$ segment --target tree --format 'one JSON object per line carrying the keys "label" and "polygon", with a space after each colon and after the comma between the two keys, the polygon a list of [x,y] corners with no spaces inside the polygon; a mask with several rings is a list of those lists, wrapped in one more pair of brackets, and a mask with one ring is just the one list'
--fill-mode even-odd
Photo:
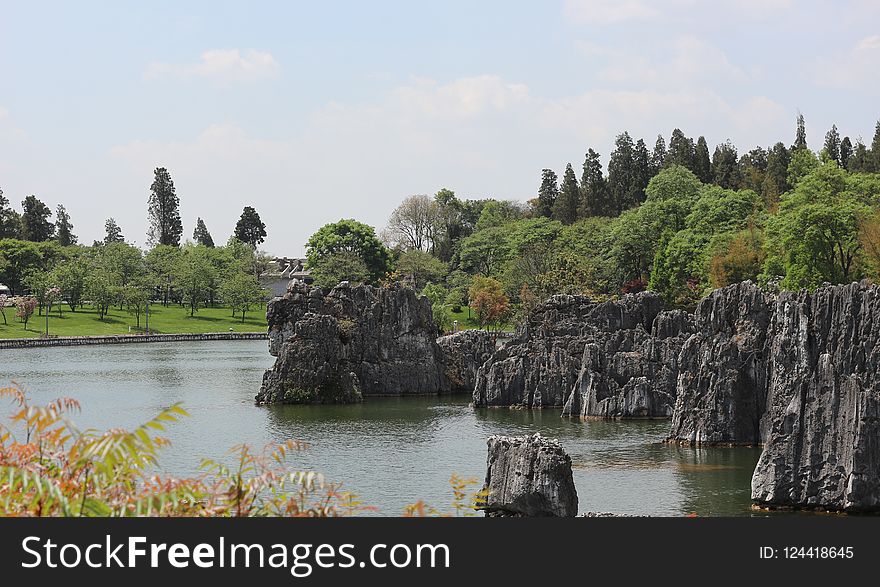
{"label": "tree", "polygon": [[871,273],[871,276],[876,279],[880,276],[880,209],[875,209],[871,214],[862,219],[859,226],[859,241],[861,246],[865,253],[866,261]]}
{"label": "tree", "polygon": [[490,275],[500,270],[504,263],[508,259],[510,252],[507,242],[507,231],[501,226],[484,229],[476,232],[462,241],[460,256],[461,265],[465,270],[486,275]]}
{"label": "tree", "polygon": [[28,296],[20,296],[13,299],[16,309],[16,317],[23,322],[25,331],[27,329],[27,325],[37,306],[37,301],[34,297]]}
{"label": "tree", "polygon": [[504,292],[500,282],[490,277],[476,276],[473,281],[469,291],[469,305],[476,313],[479,326],[488,329],[499,330],[504,321],[509,317],[509,298]]}
{"label": "tree", "polygon": [[326,271],[328,267],[327,258],[338,253],[349,253],[353,256],[360,258],[367,270],[366,281],[373,284],[386,276],[391,271],[391,253],[377,237],[372,227],[351,219],[342,219],[337,222],[324,225],[310,237],[306,245],[306,253],[309,267],[314,271]]}
{"label": "tree", "polygon": [[571,164],[568,163],[563,176],[563,180],[559,195],[554,204],[552,217],[564,224],[570,224],[577,220],[577,214],[580,198],[580,192],[576,177]]}
{"label": "tree", "polygon": [[55,235],[56,241],[62,246],[69,246],[77,243],[77,236],[72,231],[73,227],[68,213],[62,204],[58,204],[56,210]]}
{"label": "tree", "polygon": [[[162,294],[163,306],[167,307],[175,288],[176,271],[181,253],[179,247],[168,245],[157,245],[145,255],[145,264],[153,282],[157,285]],[[252,251],[248,247],[248,253]]]}
{"label": "tree", "polygon": [[709,183],[712,181],[711,162],[707,142],[704,136],[700,136],[697,141],[695,149],[695,158],[693,171],[700,181],[704,183]]}
{"label": "tree", "polygon": [[842,166],[841,159],[841,138],[836,125],[833,125],[831,129],[825,135],[824,149],[828,154],[829,157],[835,161],[838,165]]}
{"label": "tree", "polygon": [[341,250],[324,256],[315,262],[309,264],[311,275],[314,280],[314,285],[325,289],[329,289],[344,281],[354,284],[371,283],[371,273],[363,258],[353,251]]}
{"label": "tree", "polygon": [[578,211],[578,217],[583,218],[594,216],[609,216],[611,213],[607,199],[607,188],[603,173],[599,154],[590,148],[585,157],[581,185],[581,202]]}
{"label": "tree", "polygon": [[634,174],[633,179],[636,197],[636,200],[639,204],[645,200],[645,190],[652,176],[650,168],[650,155],[643,139],[639,139],[635,144],[633,151]]}
{"label": "tree", "polygon": [[23,240],[34,242],[42,242],[50,240],[54,234],[55,227],[48,219],[52,214],[48,206],[38,199],[34,195],[30,195],[22,202],[23,212],[21,218],[21,236]]}
{"label": "tree", "polygon": [[198,244],[210,248],[214,248],[215,244],[202,218],[198,217],[196,225],[193,235],[193,240]]}
{"label": "tree", "polygon": [[5,261],[5,268],[0,275],[2,282],[9,286],[13,293],[21,293],[24,278],[28,273],[45,267],[42,251],[38,245],[33,243],[14,239],[2,239],[0,243],[0,255]]}
{"label": "tree", "polygon": [[680,165],[692,171],[695,169],[695,146],[693,140],[685,136],[681,129],[675,128],[672,133],[666,158],[664,162],[664,166]]}
{"label": "tree", "polygon": [[9,298],[7,294],[0,294],[0,313],[4,321],[4,325],[7,325],[6,307],[9,302]]}
{"label": "tree", "polygon": [[608,187],[610,198],[610,206],[612,215],[617,215],[620,211],[628,209],[639,203],[638,189],[633,152],[634,144],[629,134],[625,132],[617,136],[615,143],[615,149],[611,152],[608,168]]}
{"label": "tree", "polygon": [[741,182],[738,163],[738,156],[736,148],[729,140],[717,146],[713,154],[711,169],[713,183],[725,189],[737,189]]}
{"label": "tree", "polygon": [[36,299],[38,303],[38,314],[42,315],[43,311],[48,305],[47,292],[55,285],[50,272],[41,268],[32,271],[27,274],[24,279],[24,284],[32,297]]}
{"label": "tree", "polygon": [[71,310],[75,312],[78,307],[82,305],[84,299],[86,286],[87,276],[89,269],[84,260],[80,258],[76,258],[65,263],[60,264],[52,270],[52,281],[57,284],[61,291],[63,296]]}
{"label": "tree", "polygon": [[873,178],[866,182],[858,176],[851,176],[835,165],[825,164],[815,168],[800,179],[794,189],[781,200],[778,213],[769,218],[765,232],[768,244],[768,256],[764,266],[767,278],[779,275],[785,276],[780,285],[786,289],[813,288],[824,282],[848,283],[858,277],[862,244],[860,240],[860,229],[872,210],[870,206],[880,195],[880,182]]}
{"label": "tree", "polygon": [[401,254],[397,261],[396,265],[398,274],[410,277],[416,290],[422,290],[428,282],[438,282],[444,277],[448,269],[447,265],[429,253],[416,249],[412,249]]}
{"label": "tree", "polygon": [[112,275],[106,270],[100,267],[91,271],[86,278],[85,286],[86,296],[90,301],[98,313],[100,321],[104,319],[110,307],[118,298],[118,287],[114,285],[114,280]]}
{"label": "tree", "polygon": [[437,231],[434,238],[434,253],[441,261],[450,262],[456,254],[460,239],[470,234],[473,229],[473,224],[468,222],[465,216],[466,203],[458,199],[452,190],[444,188],[435,193],[434,200],[437,205]]}
{"label": "tree", "polygon": [[19,214],[11,208],[9,200],[3,194],[3,190],[0,188],[0,239],[13,238],[19,238],[21,230],[21,218]]}
{"label": "tree", "polygon": [[542,178],[538,193],[538,213],[542,216],[547,217],[551,217],[556,200],[559,194],[558,179],[557,175],[552,169],[542,169]]}
{"label": "tree", "polygon": [[229,305],[234,317],[236,312],[240,312],[242,324],[245,320],[246,313],[265,299],[266,291],[260,285],[257,279],[250,275],[242,273],[236,273],[224,280],[220,287],[220,295],[225,304]]}
{"label": "tree", "polygon": [[404,250],[414,250],[430,252],[434,250],[436,237],[440,219],[440,210],[436,201],[428,195],[414,195],[406,198],[392,213],[388,221],[387,230],[387,239],[392,245]]}
{"label": "tree", "polygon": [[448,294],[446,290],[442,285],[435,283],[427,283],[421,291],[421,295],[428,298],[431,304],[433,322],[437,328],[437,334],[441,334],[449,329],[450,318],[446,311]]}
{"label": "tree", "polygon": [[652,177],[658,173],[664,166],[667,155],[666,145],[664,137],[662,135],[658,135],[652,153],[650,163]]}
{"label": "tree", "polygon": [[170,174],[166,168],[161,167],[154,170],[154,180],[150,187],[151,193],[148,200],[148,214],[150,226],[148,233],[148,242],[152,245],[162,245],[179,246],[183,229],[179,211],[179,200]]}
{"label": "tree", "polygon": [[124,237],[119,226],[112,217],[106,220],[105,225],[105,237],[103,241],[106,244],[121,242],[125,241]]}
{"label": "tree", "polygon": [[870,152],[870,167],[866,170],[875,173],[880,173],[880,120],[878,120],[875,127],[875,132],[872,140]]}
{"label": "tree", "polygon": [[839,163],[841,167],[848,170],[850,167],[850,161],[853,155],[853,146],[850,137],[846,135],[841,142]]}
{"label": "tree", "polygon": [[807,145],[805,125],[804,116],[800,113],[798,113],[797,120],[796,137],[791,150],[795,151],[803,150],[807,149]]}
{"label": "tree", "polygon": [[150,300],[150,288],[148,283],[140,279],[138,282],[127,284],[121,288],[120,294],[128,314],[136,316],[136,326],[139,330],[141,316],[143,315]]}
{"label": "tree", "polygon": [[768,153],[767,160],[767,168],[762,193],[769,209],[774,212],[780,196],[791,189],[788,180],[788,169],[790,162],[790,155],[789,151],[782,142],[777,142]]}
{"label": "tree", "polygon": [[259,215],[253,207],[245,206],[241,215],[235,227],[234,234],[235,238],[244,243],[249,244],[252,248],[256,248],[259,244],[263,243],[267,234],[265,229],[265,225],[261,220]]}
{"label": "tree", "polygon": [[206,248],[195,245],[187,245],[181,251],[181,255],[178,260],[175,272],[175,280],[183,300],[189,307],[191,317],[198,310],[199,306],[208,301],[217,276],[216,271],[206,253]]}
{"label": "tree", "polygon": [[853,153],[849,160],[847,169],[854,173],[869,173],[872,167],[870,158],[871,154],[862,140],[858,139],[853,149]]}

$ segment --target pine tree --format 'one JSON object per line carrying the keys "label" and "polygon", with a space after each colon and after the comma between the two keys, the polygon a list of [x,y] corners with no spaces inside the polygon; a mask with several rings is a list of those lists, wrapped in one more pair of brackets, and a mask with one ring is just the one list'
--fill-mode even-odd
{"label": "pine tree", "polygon": [[55,229],[54,224],[48,220],[52,213],[48,206],[33,195],[29,195],[22,203],[23,211],[21,217],[21,239],[36,242],[43,242],[52,239]]}
{"label": "pine tree", "polygon": [[876,124],[875,131],[871,145],[869,160],[869,167],[868,171],[876,173],[880,173],[880,120],[878,120]]}
{"label": "pine tree", "polygon": [[850,137],[847,136],[843,138],[840,147],[840,166],[847,170],[850,168],[850,164],[853,154],[853,146]]}
{"label": "pine tree", "polygon": [[712,162],[711,166],[713,183],[727,189],[738,189],[740,182],[737,149],[729,140],[717,146],[713,154]]}
{"label": "pine tree", "polygon": [[214,242],[202,218],[200,216],[197,220],[196,226],[193,233],[193,239],[197,244],[212,248],[215,246]]}
{"label": "pine tree", "polygon": [[559,194],[558,179],[557,175],[552,169],[542,169],[542,179],[538,194],[538,212],[540,215],[548,218],[552,216],[553,208],[556,200]]}
{"label": "pine tree", "polygon": [[77,236],[72,231],[73,227],[68,213],[62,204],[58,204],[56,210],[55,235],[56,241],[62,246],[69,246],[77,243]]}
{"label": "pine tree", "polygon": [[695,168],[695,146],[693,140],[685,136],[681,129],[675,128],[670,139],[668,152],[665,162],[665,166],[676,165],[680,165],[685,167],[693,172]]}
{"label": "pine tree", "polygon": [[615,143],[615,149],[611,152],[608,168],[608,179],[609,209],[612,215],[618,215],[621,211],[633,207],[638,203],[636,194],[635,181],[634,158],[633,154],[634,146],[628,131],[617,136]]}
{"label": "pine tree", "polygon": [[782,142],[777,142],[768,153],[767,160],[767,167],[762,195],[770,208],[774,207],[780,195],[786,192],[790,189],[788,182],[788,168],[790,161],[790,152]]}
{"label": "pine tree", "polygon": [[176,193],[172,179],[166,168],[155,168],[154,173],[154,180],[151,186],[151,194],[148,201],[148,211],[150,226],[148,234],[148,242],[154,245],[158,244],[175,246],[179,246],[183,229],[179,211],[179,199]]}
{"label": "pine tree", "polygon": [[261,220],[259,215],[253,207],[247,206],[243,210],[241,216],[236,225],[234,233],[235,238],[256,248],[258,244],[262,243],[267,235],[264,224]]}
{"label": "pine tree", "polygon": [[854,147],[852,156],[849,161],[849,170],[854,173],[860,173],[869,172],[871,168],[870,153],[863,141],[859,138]]}
{"label": "pine tree", "polygon": [[21,220],[20,216],[16,211],[12,209],[9,200],[4,196],[2,188],[0,190],[0,239],[9,238],[19,238],[21,229]]}
{"label": "pine tree", "polygon": [[571,224],[577,220],[577,214],[580,197],[580,193],[576,177],[571,164],[568,163],[564,172],[562,184],[560,190],[559,195],[554,204],[553,211],[553,218],[565,224]]}
{"label": "pine tree", "polygon": [[791,150],[794,151],[805,149],[807,148],[806,134],[804,116],[800,113],[798,113],[797,120],[796,138]]}
{"label": "pine tree", "polygon": [[833,125],[831,129],[827,132],[825,136],[824,149],[833,160],[840,166],[841,162],[840,152],[841,146],[841,139],[836,125]]}
{"label": "pine tree", "polygon": [[695,151],[694,174],[704,183],[710,183],[712,178],[711,171],[711,162],[707,142],[704,136],[700,136],[697,141]]}
{"label": "pine tree", "polygon": [[581,201],[578,216],[582,218],[594,216],[608,216],[613,213],[608,209],[606,182],[603,175],[600,157],[593,149],[589,149],[585,158],[581,183]]}
{"label": "pine tree", "polygon": [[645,191],[651,178],[650,161],[651,156],[643,139],[639,139],[636,143],[633,150],[633,159],[634,171],[633,184],[635,198],[638,204],[644,203],[646,197]]}
{"label": "pine tree", "polygon": [[658,135],[655,144],[651,157],[651,176],[656,175],[663,168],[667,154],[665,140],[662,135]]}
{"label": "pine tree", "polygon": [[125,240],[120,228],[113,217],[106,219],[105,226],[105,237],[103,241],[106,244],[121,242]]}

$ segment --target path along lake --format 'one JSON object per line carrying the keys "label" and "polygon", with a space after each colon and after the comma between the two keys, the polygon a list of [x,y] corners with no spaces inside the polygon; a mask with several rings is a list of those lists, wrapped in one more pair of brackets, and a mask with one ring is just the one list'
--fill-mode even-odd
{"label": "path along lake", "polygon": [[[177,401],[192,415],[169,427],[166,435],[173,445],[161,454],[160,464],[166,472],[180,476],[192,476],[203,458],[223,458],[227,449],[241,442],[257,446],[292,439],[307,441],[312,447],[291,457],[291,467],[321,471],[331,481],[340,481],[383,515],[399,515],[405,505],[420,500],[445,511],[451,502],[450,474],[484,479],[486,460],[486,438],[494,433],[518,435],[536,432],[559,439],[572,458],[580,510],[645,515],[750,515],[749,485],[760,450],[745,448],[691,449],[658,444],[669,428],[668,421],[581,421],[560,418],[558,410],[471,409],[468,395],[424,398],[368,398],[363,404],[342,406],[255,406],[253,401],[265,369],[273,363],[265,341],[222,341],[214,342],[156,343],[0,350],[0,386],[16,380],[36,404],[66,395],[80,401],[83,411],[72,419],[81,428],[134,428]],[[5,417],[13,407],[7,403],[0,412]]]}

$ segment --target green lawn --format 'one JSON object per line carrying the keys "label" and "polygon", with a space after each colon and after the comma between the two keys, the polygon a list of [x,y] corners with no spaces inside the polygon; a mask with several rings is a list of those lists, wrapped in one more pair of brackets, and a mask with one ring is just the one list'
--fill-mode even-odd
{"label": "green lawn", "polygon": [[[230,308],[201,308],[191,318],[188,309],[175,305],[164,307],[159,303],[150,306],[150,331],[154,333],[194,333],[227,332],[231,329],[236,332],[256,332],[265,331],[267,327],[264,305],[246,314],[246,320],[242,323],[240,317],[232,318]],[[65,304],[62,316],[54,309],[49,317],[49,334],[60,336],[78,336],[124,334],[139,332],[144,330],[144,315],[141,316],[141,329],[136,328],[136,317],[114,307],[101,321],[93,309],[87,307],[72,313]],[[45,332],[45,316],[35,314],[28,323],[28,330],[14,317],[15,309],[9,306],[5,311],[8,323],[4,325],[0,316],[0,338],[38,337]]]}
{"label": "green lawn", "polygon": [[[447,307],[447,312],[450,322],[450,328],[454,320],[458,322],[458,329],[462,330],[481,329],[476,317],[476,313],[471,310],[467,307],[463,306],[460,312],[453,312],[451,307]],[[515,329],[513,323],[506,323],[502,325],[501,330],[508,331]]]}

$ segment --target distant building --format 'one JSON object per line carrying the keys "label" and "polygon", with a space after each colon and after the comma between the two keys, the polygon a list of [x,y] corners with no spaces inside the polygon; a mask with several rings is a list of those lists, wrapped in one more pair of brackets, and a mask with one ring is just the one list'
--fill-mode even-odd
{"label": "distant building", "polygon": [[11,291],[9,287],[2,283],[0,283],[0,295],[10,295]]}
{"label": "distant building", "polygon": [[273,266],[267,271],[261,275],[260,281],[263,286],[270,290],[272,296],[281,296],[286,292],[289,282],[293,280],[297,280],[308,284],[312,283],[313,279],[310,275],[310,271],[306,267],[306,259],[300,258],[277,257],[273,259]]}

